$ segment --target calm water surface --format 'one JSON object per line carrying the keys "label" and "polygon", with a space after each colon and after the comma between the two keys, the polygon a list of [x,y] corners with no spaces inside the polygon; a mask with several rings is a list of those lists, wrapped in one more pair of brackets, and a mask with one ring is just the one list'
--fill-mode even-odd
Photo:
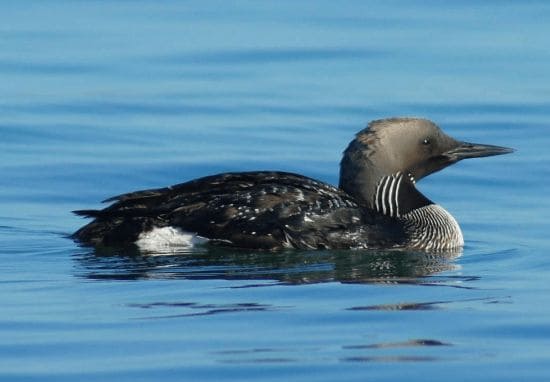
{"label": "calm water surface", "polygon": [[[549,222],[550,136],[549,3],[541,1],[517,2],[363,2],[164,2],[4,1],[0,6],[0,381],[274,380],[321,381],[373,380],[494,381],[547,381],[550,377],[550,293]],[[188,252],[150,255],[84,249],[65,237],[86,222],[70,214],[70,210],[100,207],[99,200],[131,190],[163,186],[222,171],[274,169],[298,172],[336,184],[340,154],[350,138],[370,120],[397,114],[429,117],[457,138],[517,148],[513,155],[462,162],[421,182],[420,189],[454,214],[464,230],[466,245],[461,256],[442,258],[419,253],[335,251],[265,253],[203,248]]]}

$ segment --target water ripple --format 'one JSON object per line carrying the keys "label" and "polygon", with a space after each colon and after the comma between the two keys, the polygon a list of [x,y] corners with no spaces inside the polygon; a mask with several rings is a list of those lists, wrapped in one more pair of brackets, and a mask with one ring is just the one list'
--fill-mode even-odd
{"label": "water ripple", "polygon": [[137,304],[129,304],[126,306],[135,308],[148,309],[162,308],[181,309],[191,310],[191,312],[174,314],[139,317],[139,319],[155,319],[176,318],[202,316],[215,315],[228,313],[261,312],[279,310],[283,307],[275,307],[270,305],[255,303],[214,304],[204,304],[192,302],[153,302],[155,303]]}
{"label": "water ripple", "polygon": [[363,345],[352,345],[344,346],[345,349],[377,349],[396,348],[419,347],[447,346],[452,346],[452,344],[437,340],[433,339],[412,339],[407,341],[401,342],[388,342],[378,343]]}
{"label": "water ripple", "polygon": [[336,60],[348,62],[354,60],[374,59],[389,56],[389,51],[377,49],[328,48],[316,48],[304,47],[302,48],[255,48],[227,50],[219,50],[215,52],[189,53],[187,52],[168,55],[159,59],[155,58],[152,60],[173,64],[214,64],[218,65],[237,64],[260,64],[297,62],[318,61],[334,61]]}
{"label": "water ripple", "polygon": [[101,66],[82,63],[60,62],[50,62],[38,61],[34,62],[28,61],[20,61],[0,60],[0,73],[11,73],[31,75],[56,75],[61,76],[86,74],[91,73],[99,73],[105,69]]}
{"label": "water ripple", "polygon": [[488,297],[467,299],[463,299],[443,301],[415,302],[405,302],[393,304],[386,304],[363,306],[357,306],[348,308],[347,310],[354,311],[405,311],[410,310],[414,311],[435,310],[441,309],[443,305],[472,302],[482,302],[490,304],[508,303],[510,296],[507,297],[501,297],[497,298],[493,297]]}

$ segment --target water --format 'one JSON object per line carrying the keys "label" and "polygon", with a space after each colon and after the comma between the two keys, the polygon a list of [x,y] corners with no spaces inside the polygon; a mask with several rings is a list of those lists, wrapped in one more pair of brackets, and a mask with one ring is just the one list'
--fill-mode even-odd
{"label": "water", "polygon": [[[0,379],[8,381],[275,380],[326,381],[349,380],[518,381],[549,380],[550,312],[548,214],[550,83],[548,43],[550,7],[546,2],[372,2],[162,2],[7,2],[0,5],[0,284]],[[456,138],[517,148],[513,155],[466,161],[421,181],[420,190],[452,212],[463,228],[467,245],[459,258],[435,258],[419,254],[349,251],[263,253],[222,250],[201,250],[169,256],[145,256],[133,253],[99,252],[79,247],[65,236],[86,222],[70,214],[73,209],[97,208],[101,199],[132,190],[163,186],[222,171],[273,169],[295,171],[336,184],[340,152],[367,120],[394,115],[420,115],[434,120]]]}

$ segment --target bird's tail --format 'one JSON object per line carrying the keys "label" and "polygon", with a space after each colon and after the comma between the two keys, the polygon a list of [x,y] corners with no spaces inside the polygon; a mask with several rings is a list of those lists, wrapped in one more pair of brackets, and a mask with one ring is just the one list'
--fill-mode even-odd
{"label": "bird's tail", "polygon": [[96,218],[100,216],[101,214],[101,210],[74,210],[76,211],[71,211],[76,215],[81,216],[89,218]]}

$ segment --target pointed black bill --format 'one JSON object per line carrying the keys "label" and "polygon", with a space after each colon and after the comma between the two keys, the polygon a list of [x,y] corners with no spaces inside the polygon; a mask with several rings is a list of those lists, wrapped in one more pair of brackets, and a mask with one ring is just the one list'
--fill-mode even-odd
{"label": "pointed black bill", "polygon": [[463,142],[459,142],[458,146],[444,153],[444,155],[453,161],[458,161],[463,159],[483,157],[507,154],[516,151],[510,148],[492,145],[477,144],[473,143]]}

